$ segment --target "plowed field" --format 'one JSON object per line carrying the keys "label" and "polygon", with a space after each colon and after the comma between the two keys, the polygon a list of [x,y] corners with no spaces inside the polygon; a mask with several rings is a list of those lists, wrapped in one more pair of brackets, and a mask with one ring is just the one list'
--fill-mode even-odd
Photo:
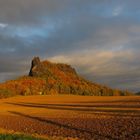
{"label": "plowed field", "polygon": [[136,140],[140,139],[140,97],[135,96],[121,97],[104,97],[74,96],[58,96],[37,96],[15,97],[7,99],[0,99],[0,128],[8,130],[13,130],[14,132],[18,132],[30,134],[37,134],[41,136],[58,136],[75,138],[80,140],[84,139],[85,140],[108,140],[112,139]]}

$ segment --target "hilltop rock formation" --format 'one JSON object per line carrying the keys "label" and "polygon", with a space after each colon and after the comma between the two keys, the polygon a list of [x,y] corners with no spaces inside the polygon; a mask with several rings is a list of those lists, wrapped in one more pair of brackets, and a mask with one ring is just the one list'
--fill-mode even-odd
{"label": "hilltop rock formation", "polygon": [[126,91],[115,90],[105,86],[90,82],[91,81],[86,80],[78,75],[76,72],[76,70],[69,65],[65,64],[57,63],[52,63],[48,61],[45,61],[41,62],[39,58],[40,57],[35,57],[32,61],[31,68],[29,74],[30,77],[39,78],[37,77],[41,78],[46,81],[46,86],[44,91],[47,93],[48,93],[51,91],[55,92],[53,93],[64,94],[71,94],[86,95],[105,96],[119,95],[123,95],[130,94]]}
{"label": "hilltop rock formation", "polygon": [[34,69],[35,67],[40,65],[41,63],[40,62],[40,58],[38,57],[34,57],[31,63],[31,68],[30,69],[29,76],[33,76],[34,74]]}
{"label": "hilltop rock formation", "polygon": [[62,72],[66,74],[72,73],[71,74],[77,75],[77,74],[74,68],[73,69],[70,65],[64,64],[62,64],[58,63],[60,64],[54,63],[52,63],[48,61],[45,61],[41,62],[39,57],[34,57],[31,63],[31,68],[29,74],[29,76],[36,77],[48,78],[49,75],[53,76],[53,74],[55,75],[55,73],[53,73],[53,72],[54,68],[57,72]]}

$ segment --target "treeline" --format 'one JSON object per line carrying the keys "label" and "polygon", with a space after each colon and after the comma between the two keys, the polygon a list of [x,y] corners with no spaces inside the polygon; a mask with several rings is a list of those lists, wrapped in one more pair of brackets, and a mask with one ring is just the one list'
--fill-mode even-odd
{"label": "treeline", "polygon": [[106,87],[101,87],[96,85],[96,89],[94,86],[89,86],[88,83],[84,82],[86,83],[82,82],[80,85],[75,83],[70,84],[66,84],[59,81],[54,80],[51,78],[46,79],[46,80],[41,78],[27,77],[26,76],[15,80],[5,82],[7,83],[0,84],[0,98],[5,98],[17,95],[24,95],[22,96],[31,95],[45,95],[64,94],[68,94],[81,95],[100,96],[123,96],[130,95],[132,94],[127,91],[113,90]]}
{"label": "treeline", "polygon": [[135,94],[139,96],[140,94],[140,92],[138,92]]}
{"label": "treeline", "polygon": [[0,98],[4,98],[17,95],[35,95],[39,94],[40,91],[41,93],[45,85],[46,84],[44,80],[38,78],[34,78],[28,77],[25,76],[15,80],[11,80],[4,83],[0,84]]}

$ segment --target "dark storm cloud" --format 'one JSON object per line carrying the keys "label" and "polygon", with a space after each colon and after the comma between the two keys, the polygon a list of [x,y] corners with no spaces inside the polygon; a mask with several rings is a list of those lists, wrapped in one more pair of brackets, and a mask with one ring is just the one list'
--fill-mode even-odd
{"label": "dark storm cloud", "polygon": [[138,86],[140,82],[139,74],[140,65],[139,61],[140,33],[140,12],[139,8],[140,2],[139,0],[118,0],[116,1],[110,0],[41,0],[0,0],[0,71],[1,81],[6,80],[21,74],[27,74],[30,64],[30,60],[33,56],[38,55],[42,58],[48,58],[53,61],[58,61],[73,64],[81,74],[94,81],[112,86],[113,87],[119,87],[123,89],[138,90]]}
{"label": "dark storm cloud", "polygon": [[2,21],[3,19],[3,22],[7,22],[17,24],[23,24],[27,23],[36,24],[36,20],[37,21],[39,22],[40,20],[39,18],[43,16],[47,16],[56,12],[60,9],[63,8],[63,4],[65,3],[65,0],[59,0],[61,1],[54,0],[50,1],[46,0],[26,0],[22,1],[18,0],[1,0],[0,3],[0,16]]}

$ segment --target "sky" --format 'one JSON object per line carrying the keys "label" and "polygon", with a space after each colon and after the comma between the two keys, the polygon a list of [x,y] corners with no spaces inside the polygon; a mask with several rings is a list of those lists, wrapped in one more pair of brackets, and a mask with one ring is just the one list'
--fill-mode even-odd
{"label": "sky", "polygon": [[91,81],[112,87],[137,92],[135,91],[140,91],[140,21],[140,0],[67,0],[0,0],[0,81],[2,82],[6,80],[13,79],[21,75],[27,75],[29,71],[31,61],[34,56],[38,56],[43,60],[47,59],[53,62],[67,63],[75,67],[79,74]]}

